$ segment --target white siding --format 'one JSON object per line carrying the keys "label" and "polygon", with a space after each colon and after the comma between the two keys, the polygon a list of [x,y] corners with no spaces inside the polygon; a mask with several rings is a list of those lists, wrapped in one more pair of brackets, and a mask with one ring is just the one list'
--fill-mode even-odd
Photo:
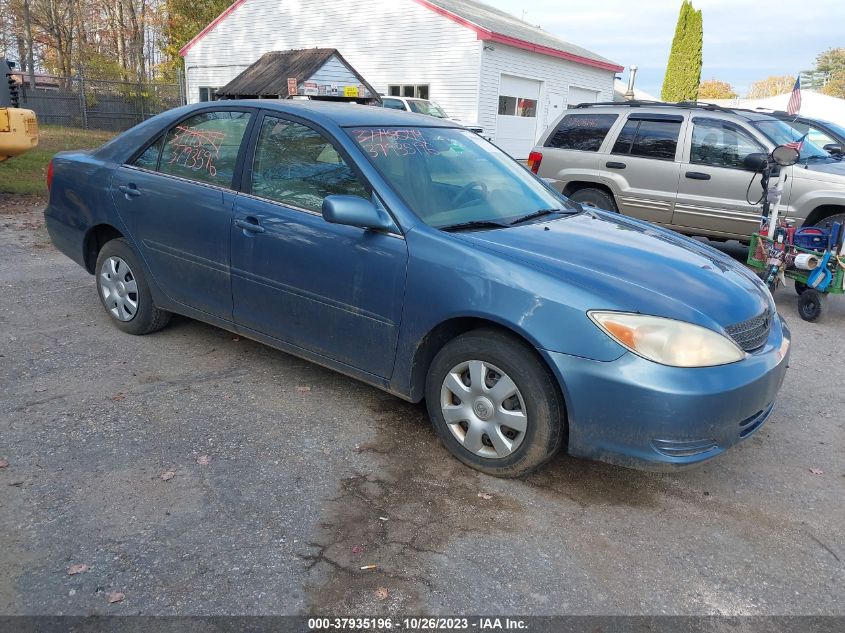
{"label": "white siding", "polygon": [[430,98],[437,101],[450,115],[472,124],[478,119],[478,88],[482,47],[474,32],[410,0],[246,0],[191,48],[186,54],[185,61],[188,100],[193,103],[199,99],[198,86],[223,86],[267,51],[316,47],[337,48],[344,57],[378,92],[386,93],[388,84],[430,84]]}
{"label": "white siding", "polygon": [[499,86],[502,74],[527,78],[542,82],[537,110],[538,121],[534,140],[540,137],[544,129],[548,95],[564,95],[564,109],[567,103],[570,86],[599,91],[598,101],[611,101],[613,97],[614,72],[572,62],[566,60],[519,49],[497,43],[487,44],[495,50],[484,50],[481,62],[481,87],[479,95],[479,117],[478,122],[494,139],[497,121]]}
{"label": "white siding", "polygon": [[340,86],[347,85],[353,85],[357,86],[359,82],[355,75],[335,56],[333,56],[328,60],[310,77],[299,78],[300,84],[304,81],[311,81],[320,84],[330,84],[334,83]]}

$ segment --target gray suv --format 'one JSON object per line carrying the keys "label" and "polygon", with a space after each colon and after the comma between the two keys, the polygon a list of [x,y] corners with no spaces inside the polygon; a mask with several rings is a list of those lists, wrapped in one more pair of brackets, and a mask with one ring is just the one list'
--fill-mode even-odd
{"label": "gray suv", "polygon": [[[746,239],[760,227],[760,176],[744,166],[748,154],[771,151],[779,145],[798,141],[796,130],[784,122],[766,114],[727,109],[707,104],[673,104],[637,101],[613,104],[582,104],[564,112],[545,132],[529,158],[529,167],[571,199],[667,226],[680,232],[720,239]],[[801,147],[799,163],[788,168],[782,210],[800,226],[845,221],[845,164],[805,138]]]}

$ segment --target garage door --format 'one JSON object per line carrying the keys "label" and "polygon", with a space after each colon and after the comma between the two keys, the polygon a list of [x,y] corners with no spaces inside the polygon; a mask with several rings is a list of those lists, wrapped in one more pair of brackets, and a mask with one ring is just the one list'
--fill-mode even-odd
{"label": "garage door", "polygon": [[526,159],[535,143],[537,129],[537,116],[541,82],[517,76],[502,75],[499,88],[496,144],[516,159]]}
{"label": "garage door", "polygon": [[574,106],[580,103],[594,103],[598,101],[599,91],[582,88],[575,86],[570,86],[568,95],[567,104],[570,107]]}

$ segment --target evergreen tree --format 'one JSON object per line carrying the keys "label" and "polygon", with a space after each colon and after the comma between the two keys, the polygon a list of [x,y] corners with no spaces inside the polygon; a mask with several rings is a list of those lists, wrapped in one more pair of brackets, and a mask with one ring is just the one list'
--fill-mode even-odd
{"label": "evergreen tree", "polygon": [[703,20],[701,11],[694,9],[691,0],[683,0],[667,66],[661,93],[661,98],[665,101],[693,101],[697,99],[701,77],[703,38]]}

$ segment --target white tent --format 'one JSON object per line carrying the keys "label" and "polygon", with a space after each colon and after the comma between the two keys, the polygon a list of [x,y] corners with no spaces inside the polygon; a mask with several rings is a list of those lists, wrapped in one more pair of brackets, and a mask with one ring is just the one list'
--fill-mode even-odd
{"label": "white tent", "polygon": [[[845,99],[832,97],[812,90],[802,90],[802,102],[800,113],[803,116],[825,120],[845,125]],[[786,111],[791,92],[772,97],[757,99],[706,99],[702,101],[728,107],[735,107],[753,110],[757,109]]]}

